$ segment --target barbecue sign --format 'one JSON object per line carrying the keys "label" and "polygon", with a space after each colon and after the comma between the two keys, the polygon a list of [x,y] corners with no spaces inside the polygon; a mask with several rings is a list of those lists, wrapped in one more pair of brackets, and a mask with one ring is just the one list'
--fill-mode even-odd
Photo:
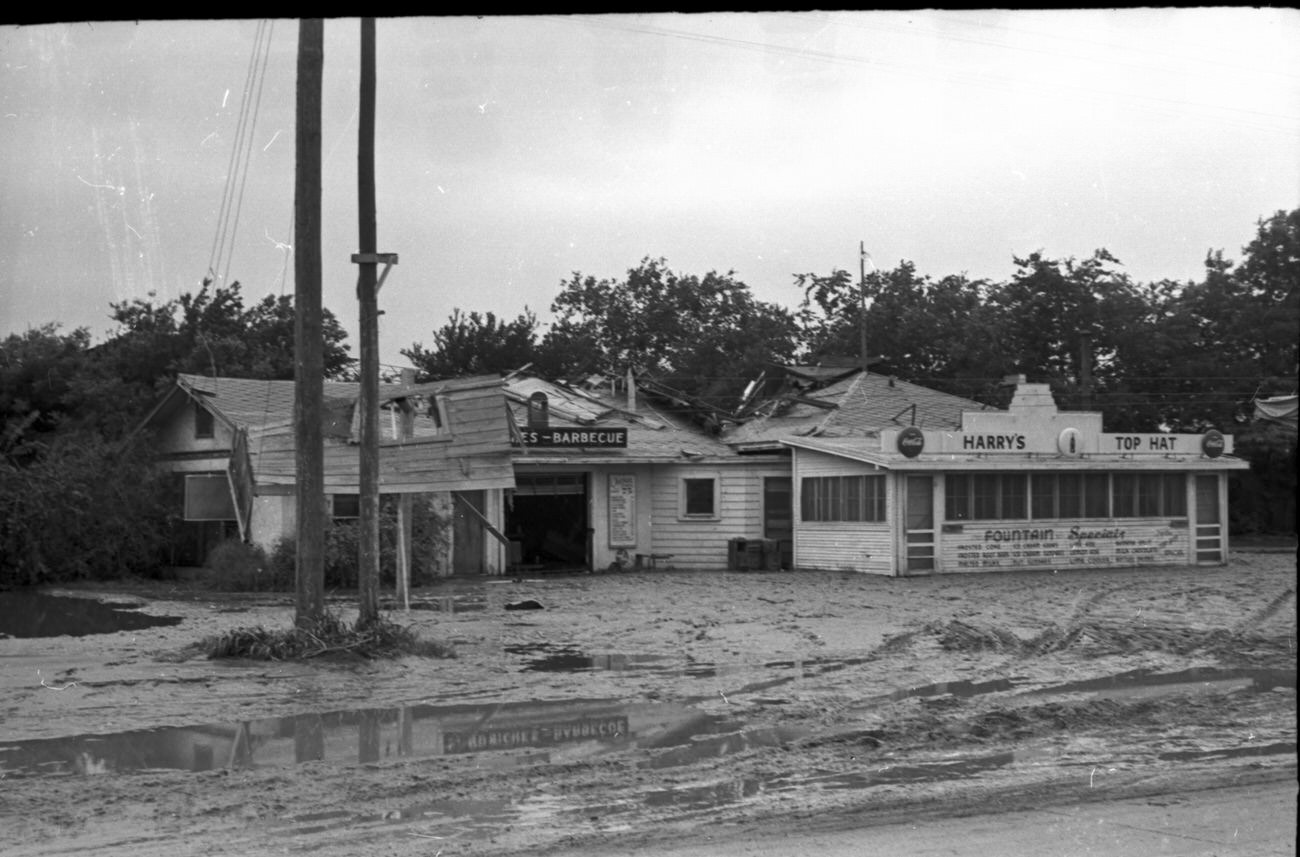
{"label": "barbecue sign", "polygon": [[594,428],[586,427],[560,427],[538,428],[527,427],[521,430],[524,447],[570,448],[627,448],[627,429],[623,427]]}

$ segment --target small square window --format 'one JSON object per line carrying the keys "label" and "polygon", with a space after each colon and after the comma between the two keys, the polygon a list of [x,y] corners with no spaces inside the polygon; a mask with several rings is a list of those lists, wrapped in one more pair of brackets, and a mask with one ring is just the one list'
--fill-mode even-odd
{"label": "small square window", "polygon": [[716,479],[708,476],[708,478],[686,478],[682,480],[682,487],[683,517],[702,518],[716,518],[716,499],[715,495]]}
{"label": "small square window", "polygon": [[354,519],[360,517],[360,494],[336,494],[331,496],[332,506],[332,518],[337,519]]}

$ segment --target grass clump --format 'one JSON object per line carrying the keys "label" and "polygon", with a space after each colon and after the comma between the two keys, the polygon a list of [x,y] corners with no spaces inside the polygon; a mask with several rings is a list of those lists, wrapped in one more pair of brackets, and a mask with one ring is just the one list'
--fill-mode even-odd
{"label": "grass clump", "polygon": [[237,658],[260,660],[298,660],[330,655],[350,655],[370,659],[408,655],[444,658],[455,658],[455,651],[445,644],[420,639],[414,630],[383,617],[373,622],[349,624],[336,614],[327,613],[311,626],[272,630],[258,626],[236,628],[203,640],[197,647],[210,659]]}

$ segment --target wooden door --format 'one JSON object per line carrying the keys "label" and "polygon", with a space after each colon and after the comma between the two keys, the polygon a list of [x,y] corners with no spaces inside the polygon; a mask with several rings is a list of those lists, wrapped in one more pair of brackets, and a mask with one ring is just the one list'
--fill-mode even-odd
{"label": "wooden door", "polygon": [[[480,519],[457,502],[453,504],[454,515],[452,560],[453,574],[462,575],[484,574],[485,570],[484,564],[485,552],[485,535],[483,525]],[[459,499],[472,506],[482,514],[486,513],[485,490],[472,490],[455,492]]]}

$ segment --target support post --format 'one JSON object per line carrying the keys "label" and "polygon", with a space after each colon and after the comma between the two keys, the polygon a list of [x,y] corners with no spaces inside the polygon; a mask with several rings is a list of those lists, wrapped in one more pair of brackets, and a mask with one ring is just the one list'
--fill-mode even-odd
{"label": "support post", "polygon": [[360,266],[358,284],[360,335],[360,393],[358,406],[361,410],[358,600],[359,611],[358,624],[364,626],[378,621],[379,559],[379,526],[378,325],[377,284],[375,256],[377,240],[374,167],[375,88],[375,19],[361,18],[359,131],[358,136],[358,206]]}
{"label": "support post", "polygon": [[860,240],[860,286],[859,290],[860,304],[859,327],[859,352],[862,369],[865,374],[868,370],[867,335],[865,265],[866,256],[865,243]]}
{"label": "support post", "polygon": [[296,580],[295,625],[300,628],[314,626],[324,614],[324,533],[325,511],[322,420],[324,352],[321,287],[321,101],[323,60],[323,19],[307,19],[300,21],[297,70],[294,261],[295,266],[295,390]]}

